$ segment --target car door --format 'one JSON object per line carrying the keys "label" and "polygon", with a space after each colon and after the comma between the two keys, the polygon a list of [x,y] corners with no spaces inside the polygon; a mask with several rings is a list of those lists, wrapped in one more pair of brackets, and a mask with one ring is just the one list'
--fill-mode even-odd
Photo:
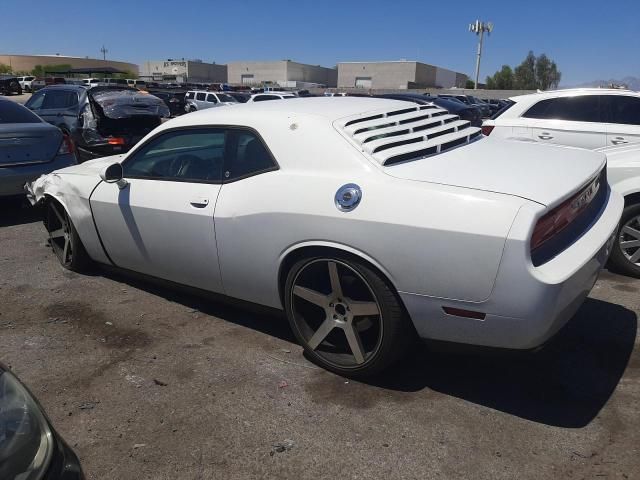
{"label": "car door", "polygon": [[218,99],[215,94],[213,94],[209,93],[208,95],[207,93],[206,102],[208,103],[208,107],[213,107],[218,106]]}
{"label": "car door", "polygon": [[126,186],[122,188],[115,184],[100,183],[91,196],[90,201],[96,227],[108,256],[116,266],[175,282],[216,292],[223,292],[218,262],[213,213],[221,186],[225,137],[224,130],[214,128],[202,127],[166,131],[150,139],[126,157],[122,163]]}
{"label": "car door", "polygon": [[47,122],[66,129],[71,132],[76,126],[79,113],[79,103],[78,92],[71,90],[53,88],[42,90],[33,95],[27,106]]}
{"label": "car door", "polygon": [[200,110],[205,109],[210,107],[211,105],[206,102],[206,93],[204,92],[196,92],[195,97],[194,103],[195,103],[197,109]]}
{"label": "car door", "polygon": [[606,145],[606,129],[601,116],[599,95],[579,95],[570,97],[561,97],[542,100],[531,107],[522,115],[531,130],[531,136],[537,142],[572,146],[589,149],[596,149]]}
{"label": "car door", "polygon": [[273,183],[279,167],[274,157],[258,133],[252,130],[240,128],[228,128],[223,184],[215,211],[215,225],[221,272],[226,294],[233,297],[264,304],[270,304],[269,288],[265,288],[265,282],[270,282],[269,287],[274,288],[271,272],[266,269],[256,267],[268,263],[268,254],[265,250],[270,235],[272,212],[264,212],[262,199],[266,196],[281,195]]}
{"label": "car door", "polygon": [[621,145],[633,143],[640,143],[640,97],[625,95],[603,95],[602,100],[603,106],[606,113],[607,145]]}

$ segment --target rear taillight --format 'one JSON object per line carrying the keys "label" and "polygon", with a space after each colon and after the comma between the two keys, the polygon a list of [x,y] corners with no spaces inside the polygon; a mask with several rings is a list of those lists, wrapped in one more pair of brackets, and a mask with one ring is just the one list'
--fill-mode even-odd
{"label": "rear taillight", "polygon": [[489,136],[494,128],[494,126],[487,125],[483,125],[481,128],[482,132],[483,135],[488,136]]}
{"label": "rear taillight", "polygon": [[108,140],[108,144],[113,145],[124,145],[125,143],[125,139],[120,137],[109,137]]}
{"label": "rear taillight", "polygon": [[63,155],[70,154],[74,152],[74,146],[73,142],[71,138],[68,134],[64,133],[63,134],[63,140],[60,146],[57,154],[59,155]]}
{"label": "rear taillight", "polygon": [[585,210],[595,197],[600,187],[600,175],[581,190],[575,195],[550,211],[539,219],[535,227],[531,240],[531,250],[532,252],[559,233],[578,217],[581,212]]}

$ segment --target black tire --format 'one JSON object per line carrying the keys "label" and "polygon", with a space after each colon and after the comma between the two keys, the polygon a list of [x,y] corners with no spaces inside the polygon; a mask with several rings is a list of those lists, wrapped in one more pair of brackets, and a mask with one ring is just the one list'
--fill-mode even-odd
{"label": "black tire", "polygon": [[58,202],[54,200],[49,200],[46,205],[44,224],[49,234],[49,242],[61,265],[65,268],[72,271],[80,273],[88,271],[92,265],[92,261],[85,249],[74,225],[64,207]]}
{"label": "black tire", "polygon": [[[327,256],[315,256],[300,259],[292,266],[287,275],[285,286],[285,308],[288,320],[296,337],[310,359],[322,367],[339,375],[352,378],[369,378],[387,370],[409,353],[416,340],[416,332],[395,290],[385,278],[375,269],[359,258],[348,254],[333,253]],[[314,276],[312,268],[323,269],[322,262],[333,263],[344,288],[339,288],[343,298],[337,304],[328,304],[337,310],[340,304],[349,305],[353,308],[352,322],[364,359],[359,362],[349,341],[347,331],[333,326],[329,327],[328,333],[319,335],[322,339],[315,349],[308,345],[320,331],[322,326],[314,332],[302,311],[298,302],[308,300],[294,293],[294,287],[300,287],[305,275],[314,283],[331,280],[320,280],[321,274]],[[359,319],[355,320],[356,304],[364,305],[361,300],[352,300],[359,295],[349,295],[349,287],[354,294],[358,286],[362,293],[365,285],[374,298],[364,302],[370,305],[374,303],[379,307],[378,314],[358,315]],[[305,304],[319,317],[315,324],[336,321],[329,318],[330,311],[313,304]],[[348,358],[352,357],[352,363],[335,360]],[[372,326],[360,327],[362,321]],[[333,295],[333,287],[329,285],[330,291],[329,296]],[[371,351],[367,351],[367,344],[372,346]]]}
{"label": "black tire", "polygon": [[[635,247],[626,249],[627,255],[623,250],[621,243],[624,242],[634,241],[635,237],[625,233],[624,226],[630,226],[635,230],[640,231],[640,204],[633,204],[627,206],[624,210],[616,234],[616,240],[613,246],[610,261],[616,271],[623,274],[640,278],[640,258],[635,263],[631,261],[636,252],[640,252],[640,246],[636,250]],[[627,257],[631,253],[631,258]]]}

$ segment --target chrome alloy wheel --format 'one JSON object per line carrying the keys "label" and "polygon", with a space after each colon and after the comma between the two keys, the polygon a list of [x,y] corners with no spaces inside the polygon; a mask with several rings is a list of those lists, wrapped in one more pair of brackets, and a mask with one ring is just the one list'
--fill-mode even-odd
{"label": "chrome alloy wheel", "polygon": [[344,262],[333,259],[313,259],[303,266],[294,278],[290,294],[291,305],[296,327],[309,348],[326,362],[338,368],[357,368],[362,366],[373,357],[380,347],[383,335],[382,310],[373,290],[361,274]]}
{"label": "chrome alloy wheel", "polygon": [[620,230],[618,240],[620,248],[623,254],[628,261],[636,265],[640,266],[640,215],[631,218],[624,224]]}
{"label": "chrome alloy wheel", "polygon": [[49,233],[51,246],[63,265],[67,265],[71,263],[73,258],[73,249],[72,245],[70,220],[66,211],[53,201],[49,205],[49,213],[47,221],[47,225]]}

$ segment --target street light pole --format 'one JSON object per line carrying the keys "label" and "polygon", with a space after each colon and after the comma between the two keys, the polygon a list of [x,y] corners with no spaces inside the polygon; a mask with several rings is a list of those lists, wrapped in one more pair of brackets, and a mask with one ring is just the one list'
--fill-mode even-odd
{"label": "street light pole", "polygon": [[479,20],[476,20],[475,22],[469,25],[469,31],[475,33],[479,38],[476,63],[475,80],[474,89],[478,89],[480,66],[482,52],[483,40],[484,32],[491,33],[493,29],[493,25],[490,21],[486,23]]}

